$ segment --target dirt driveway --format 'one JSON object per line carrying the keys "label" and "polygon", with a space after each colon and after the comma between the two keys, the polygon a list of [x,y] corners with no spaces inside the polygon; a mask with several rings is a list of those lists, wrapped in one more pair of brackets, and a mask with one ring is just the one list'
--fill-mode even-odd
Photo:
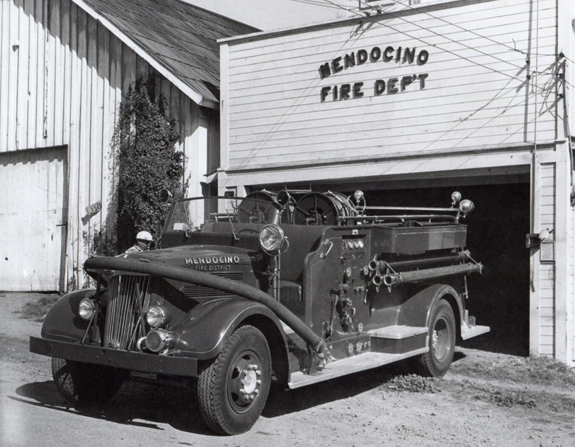
{"label": "dirt driveway", "polygon": [[552,362],[534,362],[523,358],[459,348],[453,366],[443,380],[427,380],[382,368],[292,391],[273,389],[262,417],[249,433],[232,437],[215,437],[206,430],[193,403],[193,394],[187,391],[136,384],[127,384],[105,409],[80,412],[68,407],[56,391],[51,379],[49,359],[28,353],[28,336],[40,334],[41,323],[24,319],[17,313],[26,302],[37,300],[38,294],[0,293],[0,445],[5,446],[167,446],[171,445],[220,447],[326,446],[575,446],[575,375]]}

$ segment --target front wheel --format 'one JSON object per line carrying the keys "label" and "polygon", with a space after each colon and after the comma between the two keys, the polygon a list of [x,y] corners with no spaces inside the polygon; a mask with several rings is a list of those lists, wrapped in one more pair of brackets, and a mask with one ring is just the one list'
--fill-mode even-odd
{"label": "front wheel", "polygon": [[432,311],[429,330],[429,351],[418,358],[416,364],[419,374],[429,377],[443,377],[449,368],[454,356],[456,331],[455,318],[452,308],[446,300],[440,299],[435,305]]}
{"label": "front wheel", "polygon": [[61,395],[71,404],[76,407],[102,405],[111,400],[119,390],[124,380],[121,370],[106,366],[71,361],[58,358],[52,358],[52,368],[53,378],[56,386]]}
{"label": "front wheel", "polygon": [[266,338],[259,330],[252,326],[242,326],[236,330],[228,340],[223,349],[212,364],[199,375],[198,382],[198,403],[203,420],[210,429],[219,434],[230,435],[240,434],[249,430],[258,419],[266,403],[271,381],[271,356]]}

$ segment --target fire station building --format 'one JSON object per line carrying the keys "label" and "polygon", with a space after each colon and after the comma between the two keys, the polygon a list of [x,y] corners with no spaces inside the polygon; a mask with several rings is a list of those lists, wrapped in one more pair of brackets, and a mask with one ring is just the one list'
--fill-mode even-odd
{"label": "fire station building", "polygon": [[361,1],[358,12],[342,20],[290,30],[251,34],[221,40],[221,167],[217,174],[220,193],[242,194],[256,188],[275,190],[290,188],[339,191],[350,194],[361,188],[370,205],[449,206],[451,193],[456,190],[475,203],[475,211],[467,217],[469,250],[474,258],[485,265],[484,275],[469,278],[471,314],[492,328],[490,335],[466,344],[521,355],[550,356],[575,366],[575,341],[573,159],[571,129],[575,129],[575,3],[569,0],[423,0],[398,2]]}

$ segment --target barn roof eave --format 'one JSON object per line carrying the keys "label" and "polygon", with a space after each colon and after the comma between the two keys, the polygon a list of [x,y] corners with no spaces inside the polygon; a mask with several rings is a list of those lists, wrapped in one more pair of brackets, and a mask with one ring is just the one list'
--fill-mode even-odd
{"label": "barn roof eave", "polygon": [[82,0],[72,0],[88,14],[103,25],[126,45],[131,49],[179,89],[187,96],[198,105],[212,109],[219,110],[219,102],[205,97],[187,85],[170,70],[162,64],[143,48],[105,17],[100,14]]}

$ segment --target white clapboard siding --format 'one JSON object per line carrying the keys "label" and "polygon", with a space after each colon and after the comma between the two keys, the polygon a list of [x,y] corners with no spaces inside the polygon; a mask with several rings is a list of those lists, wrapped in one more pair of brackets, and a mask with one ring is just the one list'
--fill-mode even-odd
{"label": "white clapboard siding", "polygon": [[[6,152],[67,146],[67,202],[66,283],[82,286],[85,280],[82,268],[88,249],[87,243],[106,220],[113,184],[114,155],[111,143],[122,91],[135,82],[138,75],[146,75],[155,71],[148,64],[101,24],[69,0],[5,0],[0,3],[0,152]],[[206,170],[204,154],[204,165],[198,165],[198,147],[206,147],[206,132],[201,132],[201,109],[171,83],[155,72],[158,82],[157,91],[165,95],[170,116],[177,119],[178,130],[181,137],[177,147],[187,155],[186,177],[191,185],[199,184]],[[86,215],[86,207],[101,201],[103,210],[91,218]]]}
{"label": "white clapboard siding", "polygon": [[[553,356],[555,353],[555,314],[556,304],[555,283],[555,262],[542,262],[539,269],[539,347],[541,355]],[[555,229],[556,213],[555,215],[556,179],[556,167],[555,163],[542,163],[540,168],[539,181],[540,209],[539,214],[540,224],[540,228]]]}
{"label": "white clapboard siding", "polygon": [[[533,140],[536,106],[540,113],[537,119],[538,141],[552,140],[556,137],[554,68],[556,48],[556,6],[553,0],[541,0],[539,8],[538,55],[531,54],[529,66],[526,60],[527,50],[534,47],[530,5],[527,0],[509,2],[496,1],[471,3],[428,12],[411,12],[337,23],[331,25],[228,42],[225,104],[228,116],[226,134],[228,173],[233,176],[234,170],[254,170],[275,167],[303,167],[316,162],[336,162],[351,157],[368,159],[417,151],[445,151],[492,145],[511,145]],[[429,58],[426,64],[374,61],[348,67],[323,79],[319,76],[319,67],[337,57],[378,47],[383,51],[387,46],[429,51]],[[427,73],[424,89],[419,79],[395,94],[374,95],[375,81]],[[363,97],[333,100],[331,96],[336,85],[362,83]],[[540,74],[531,80],[538,82],[539,88],[530,85],[526,75],[535,71],[535,63]],[[320,93],[323,87],[331,87],[325,101],[321,101]]]}

